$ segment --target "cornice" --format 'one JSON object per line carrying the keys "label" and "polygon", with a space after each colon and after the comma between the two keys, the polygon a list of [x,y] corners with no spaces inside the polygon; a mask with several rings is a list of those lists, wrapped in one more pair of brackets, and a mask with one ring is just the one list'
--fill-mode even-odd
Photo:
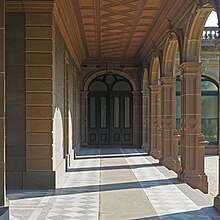
{"label": "cornice", "polygon": [[54,0],[44,0],[40,1],[34,0],[16,0],[18,1],[12,0],[6,0],[5,2],[5,6],[6,12],[52,12],[53,10]]}
{"label": "cornice", "polygon": [[86,57],[85,52],[84,45],[81,39],[82,39],[79,29],[77,25],[76,17],[74,15],[74,11],[71,4],[68,8],[68,6],[66,1],[57,1],[54,6],[54,11],[53,11],[55,19],[56,22],[66,43],[72,57],[78,69],[82,68],[80,67],[82,62],[85,58]]}

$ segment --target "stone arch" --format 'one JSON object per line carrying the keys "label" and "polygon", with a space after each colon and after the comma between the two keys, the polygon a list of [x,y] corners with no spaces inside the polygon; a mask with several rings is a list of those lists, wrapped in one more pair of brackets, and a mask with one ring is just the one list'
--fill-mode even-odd
{"label": "stone arch", "polygon": [[[107,69],[103,69],[98,71],[93,72],[84,80],[83,91],[88,91],[88,88],[90,84],[95,78],[99,76],[108,74],[109,73],[105,70]],[[131,84],[134,92],[137,91],[138,91],[138,84],[134,78],[132,77],[130,73],[123,71],[115,69],[113,69],[112,72],[113,73],[121,76],[128,80]]]}
{"label": "stone arch", "polygon": [[142,91],[146,91],[149,85],[149,73],[147,68],[144,68],[143,74],[142,87]]}
{"label": "stone arch", "polygon": [[179,47],[179,42],[176,33],[172,31],[173,32],[169,32],[168,37],[166,41],[164,49],[163,62],[163,70],[161,75],[163,76],[167,76],[171,77],[175,76],[175,61],[176,57]]}
{"label": "stone arch", "polygon": [[160,64],[160,60],[159,53],[157,52],[153,52],[152,58],[151,60],[150,75],[149,80],[151,85],[158,85],[159,83],[161,69]]}
{"label": "stone arch", "polygon": [[199,62],[200,60],[201,46],[202,37],[202,33],[204,29],[205,23],[209,15],[213,9],[213,7],[209,4],[208,4],[201,6],[195,5],[194,10],[193,8],[193,13],[191,13],[190,18],[189,18],[185,32],[184,45],[182,53],[183,62]]}

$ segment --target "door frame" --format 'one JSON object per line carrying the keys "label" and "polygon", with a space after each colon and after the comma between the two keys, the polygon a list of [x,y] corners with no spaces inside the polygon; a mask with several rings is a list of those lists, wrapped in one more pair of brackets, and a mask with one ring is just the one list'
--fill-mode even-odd
{"label": "door frame", "polygon": [[[112,69],[112,73],[123,77],[129,81],[132,87],[133,91],[132,90],[133,112],[133,116],[132,120],[133,128],[132,134],[133,144],[130,146],[127,145],[126,147],[131,147],[140,148],[142,143],[142,128],[141,119],[142,115],[141,108],[141,100],[142,96],[138,81],[135,76],[131,73],[130,72],[126,72],[116,69]],[[88,145],[88,123],[89,117],[88,119],[89,91],[89,86],[92,81],[99,76],[105,75],[108,74],[105,68],[103,70],[92,72],[88,75],[89,74],[86,74],[82,81],[81,102],[81,145],[82,147],[86,147],[90,146],[93,147],[93,145]],[[111,145],[107,145],[107,147],[120,147],[116,145],[109,146]]]}

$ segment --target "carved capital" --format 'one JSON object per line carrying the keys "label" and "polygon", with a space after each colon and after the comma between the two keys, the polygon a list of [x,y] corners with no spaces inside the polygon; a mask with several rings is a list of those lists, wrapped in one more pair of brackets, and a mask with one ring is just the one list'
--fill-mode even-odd
{"label": "carved capital", "polygon": [[150,88],[151,92],[155,93],[159,93],[161,86],[159,85],[150,85]]}
{"label": "carved capital", "polygon": [[186,75],[197,74],[201,74],[201,62],[186,62],[182,63],[179,67],[179,68],[181,71],[181,75],[185,75],[188,74]]}
{"label": "carved capital", "polygon": [[220,37],[216,39],[215,42],[215,46],[220,49]]}
{"label": "carved capital", "polygon": [[161,79],[160,77],[161,86],[171,86],[171,87],[175,85],[175,82],[176,78],[174,77],[162,77]]}

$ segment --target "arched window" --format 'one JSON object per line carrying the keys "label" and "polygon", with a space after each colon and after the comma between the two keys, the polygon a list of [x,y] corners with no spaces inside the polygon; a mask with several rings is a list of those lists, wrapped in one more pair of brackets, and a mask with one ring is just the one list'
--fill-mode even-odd
{"label": "arched window", "polygon": [[209,145],[216,145],[218,142],[218,87],[216,83],[211,79],[207,77],[202,77],[201,80],[202,80],[201,84],[202,96],[201,105],[202,115],[202,132],[205,136],[206,140],[210,141],[209,142]]}
{"label": "arched window", "polygon": [[180,76],[177,76],[176,79],[176,128],[179,133],[180,133],[181,129],[180,121],[181,119],[181,99],[180,95],[181,89],[181,83]]}
{"label": "arched window", "polygon": [[[202,121],[201,126],[202,126],[201,130],[204,135],[206,140],[209,141],[209,145],[217,145],[218,143],[218,87],[215,81],[207,77],[203,76],[202,78],[201,76],[201,105]],[[179,133],[181,130],[180,120],[181,118],[181,97],[180,99],[181,83],[179,75],[176,79],[176,127]]]}

